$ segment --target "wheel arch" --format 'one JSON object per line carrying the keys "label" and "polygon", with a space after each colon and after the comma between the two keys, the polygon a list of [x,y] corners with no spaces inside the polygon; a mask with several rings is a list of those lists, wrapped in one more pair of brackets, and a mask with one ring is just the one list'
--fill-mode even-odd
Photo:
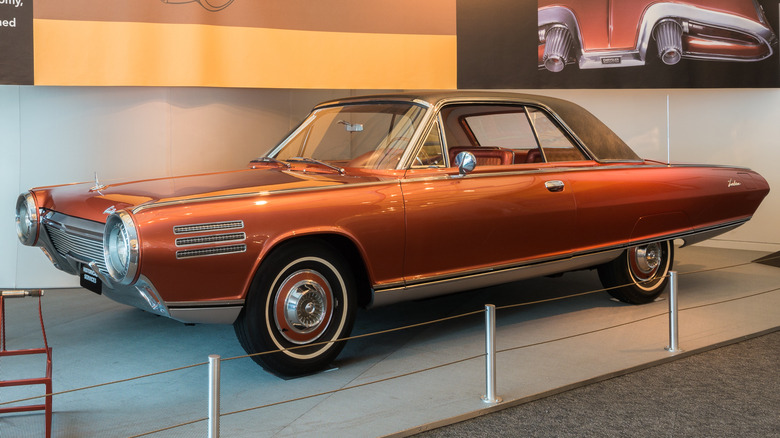
{"label": "wheel arch", "polygon": [[350,237],[336,233],[313,233],[301,235],[292,235],[274,242],[269,248],[262,253],[254,268],[252,277],[248,283],[245,292],[245,298],[251,289],[254,282],[258,281],[257,274],[264,262],[272,257],[275,252],[284,247],[291,245],[304,244],[308,242],[324,244],[333,248],[341,255],[350,266],[353,272],[356,289],[356,295],[358,306],[365,307],[372,301],[372,287],[366,263],[362,253],[357,244]]}

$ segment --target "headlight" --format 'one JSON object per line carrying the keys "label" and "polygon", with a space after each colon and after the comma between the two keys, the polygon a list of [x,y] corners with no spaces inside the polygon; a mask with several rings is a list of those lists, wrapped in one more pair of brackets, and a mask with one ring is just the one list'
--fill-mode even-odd
{"label": "headlight", "polygon": [[129,285],[134,281],[138,267],[139,245],[137,233],[134,223],[130,214],[124,211],[120,211],[109,216],[107,220],[104,235],[104,260],[110,276],[112,280],[121,285]]}
{"label": "headlight", "polygon": [[39,221],[38,214],[38,210],[31,192],[21,194],[18,198],[16,205],[16,229],[19,240],[25,245],[31,246],[35,244],[38,234]]}

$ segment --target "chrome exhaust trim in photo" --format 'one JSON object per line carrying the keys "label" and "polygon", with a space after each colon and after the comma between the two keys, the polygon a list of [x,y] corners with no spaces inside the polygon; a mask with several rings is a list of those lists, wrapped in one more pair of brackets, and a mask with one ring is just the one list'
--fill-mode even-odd
{"label": "chrome exhaust trim in photo", "polygon": [[679,62],[682,57],[683,48],[682,41],[683,28],[676,20],[668,19],[660,22],[656,27],[654,33],[654,37],[657,43],[659,58],[667,65],[673,65]]}
{"label": "chrome exhaust trim in photo", "polygon": [[542,61],[546,69],[552,72],[559,72],[563,70],[569,57],[570,52],[573,45],[573,39],[570,30],[562,25],[556,25],[546,30],[545,37],[546,42]]}

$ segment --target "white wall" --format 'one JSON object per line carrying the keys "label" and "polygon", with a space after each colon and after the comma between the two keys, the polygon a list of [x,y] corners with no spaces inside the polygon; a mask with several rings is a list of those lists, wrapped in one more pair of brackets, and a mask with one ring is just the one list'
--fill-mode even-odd
{"label": "white wall", "polygon": [[13,210],[17,194],[13,193],[19,191],[20,165],[20,139],[19,87],[0,86],[0,288],[13,286],[16,275],[17,259],[17,252],[21,247],[18,242],[13,224],[14,218]]}
{"label": "white wall", "polygon": [[[347,90],[279,90],[183,88],[115,88],[0,86],[0,287],[67,287],[77,285],[77,280],[54,269],[39,249],[18,245],[13,224],[13,210],[17,194],[34,186],[91,180],[96,170],[102,182],[239,168],[274,144],[319,101],[359,93]],[[775,222],[780,213],[780,173],[775,169],[780,159],[780,90],[556,90],[530,91],[564,98],[580,103],[608,124],[643,157],[666,161],[667,156],[666,137],[666,96],[671,98],[671,157],[673,161],[743,165],[759,171],[775,188],[750,223],[712,242],[717,245],[770,251],[780,250],[780,229]]]}

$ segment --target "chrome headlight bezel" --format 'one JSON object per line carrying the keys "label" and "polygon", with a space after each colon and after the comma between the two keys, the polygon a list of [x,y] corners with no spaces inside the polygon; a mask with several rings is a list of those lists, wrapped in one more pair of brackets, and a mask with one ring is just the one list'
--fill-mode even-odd
{"label": "chrome headlight bezel", "polygon": [[29,246],[33,246],[37,241],[40,226],[38,210],[35,200],[35,198],[31,192],[19,194],[16,205],[16,216],[15,218],[17,235],[22,244]]}
{"label": "chrome headlight bezel", "polygon": [[106,223],[103,238],[104,261],[110,277],[113,282],[120,285],[130,285],[135,281],[138,270],[139,250],[139,243],[137,229],[130,213],[124,211],[120,211],[108,216]]}

